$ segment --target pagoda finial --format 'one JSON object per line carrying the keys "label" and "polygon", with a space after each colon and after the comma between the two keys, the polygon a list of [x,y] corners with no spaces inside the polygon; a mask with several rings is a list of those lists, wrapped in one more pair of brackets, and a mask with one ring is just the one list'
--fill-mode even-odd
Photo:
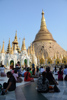
{"label": "pagoda finial", "polygon": [[44,11],[42,9],[42,14],[41,25],[41,29],[47,29],[45,20],[44,15]]}
{"label": "pagoda finial", "polygon": [[17,29],[16,31],[16,36],[17,34]]}
{"label": "pagoda finial", "polygon": [[3,44],[1,53],[5,53],[4,50],[4,42],[3,40]]}
{"label": "pagoda finial", "polygon": [[24,37],[22,44],[22,46],[21,51],[26,50],[25,42],[25,38]]}
{"label": "pagoda finial", "polygon": [[15,38],[16,40],[17,38],[17,31],[16,29]]}

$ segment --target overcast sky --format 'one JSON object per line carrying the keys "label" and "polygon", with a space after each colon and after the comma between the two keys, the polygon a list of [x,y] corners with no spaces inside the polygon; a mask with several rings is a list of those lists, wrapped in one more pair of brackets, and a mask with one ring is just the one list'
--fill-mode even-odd
{"label": "overcast sky", "polygon": [[0,44],[2,48],[2,43],[4,39],[5,43],[5,49],[6,51],[9,39],[10,38],[11,43],[13,42],[15,35],[16,29],[17,31],[17,33],[18,41],[21,48],[22,43],[22,39],[25,37],[26,46],[28,49],[28,47],[35,38],[35,37],[39,30],[40,29],[41,19],[42,15],[41,17],[42,9],[43,9],[45,13],[45,17],[46,23],[48,29],[52,34],[53,38],[56,40],[59,45],[67,51],[67,0],[0,0]]}

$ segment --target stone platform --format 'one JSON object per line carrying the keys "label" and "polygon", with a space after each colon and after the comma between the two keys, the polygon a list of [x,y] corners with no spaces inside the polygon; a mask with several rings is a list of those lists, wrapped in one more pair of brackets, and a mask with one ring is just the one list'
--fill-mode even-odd
{"label": "stone platform", "polygon": [[[0,95],[0,100],[61,100],[59,99],[63,100],[67,100],[67,82],[65,81],[59,81],[58,84],[59,82],[58,88],[59,86],[60,92],[58,93],[42,93],[42,94],[37,92],[36,87],[36,80],[38,79],[35,79],[35,82],[25,82],[23,81],[22,83],[18,83],[16,84],[17,86],[16,90],[11,92],[9,92],[5,95],[4,96]],[[8,78],[6,77],[0,77],[0,83],[3,84],[5,82],[7,82]],[[57,75],[55,77],[57,80]],[[23,77],[22,79],[24,79]]]}

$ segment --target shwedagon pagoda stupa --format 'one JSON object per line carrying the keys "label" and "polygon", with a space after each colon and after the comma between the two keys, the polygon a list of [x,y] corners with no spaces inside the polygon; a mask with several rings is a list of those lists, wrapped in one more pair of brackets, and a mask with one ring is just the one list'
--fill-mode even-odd
{"label": "shwedagon pagoda stupa", "polygon": [[45,59],[51,58],[53,60],[54,59],[58,59],[59,62],[60,59],[64,59],[62,58],[67,57],[67,51],[66,51],[53,39],[52,35],[47,28],[44,16],[44,12],[42,9],[42,16],[40,29],[38,33],[37,33],[34,41],[33,42],[35,50],[35,52],[37,56],[37,58],[39,58],[40,59],[43,55],[44,60]]}

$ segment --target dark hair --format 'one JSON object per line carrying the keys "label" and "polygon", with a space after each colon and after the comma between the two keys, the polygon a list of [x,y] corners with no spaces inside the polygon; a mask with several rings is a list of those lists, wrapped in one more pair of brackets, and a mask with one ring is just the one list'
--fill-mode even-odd
{"label": "dark hair", "polygon": [[0,66],[3,67],[4,67],[4,65]]}
{"label": "dark hair", "polygon": [[38,73],[39,69],[37,66],[37,71]]}
{"label": "dark hair", "polygon": [[29,67],[28,66],[27,71],[29,71]]}
{"label": "dark hair", "polygon": [[17,73],[17,70],[14,70],[14,73]]}
{"label": "dark hair", "polygon": [[42,75],[43,79],[42,80],[42,84],[45,84],[46,74],[46,72],[43,72]]}
{"label": "dark hair", "polygon": [[67,68],[67,65],[65,65],[65,68]]}
{"label": "dark hair", "polygon": [[31,68],[28,69],[31,70]]}
{"label": "dark hair", "polygon": [[59,70],[59,74],[63,73],[62,72],[60,67]]}
{"label": "dark hair", "polygon": [[27,81],[29,70],[29,66],[27,69],[26,79]]}
{"label": "dark hair", "polygon": [[55,67],[55,73],[57,70],[56,65]]}
{"label": "dark hair", "polygon": [[14,83],[16,83],[16,81],[13,75],[9,70],[7,73],[7,75],[8,75],[13,78]]}
{"label": "dark hair", "polygon": [[13,76],[11,72],[9,71],[8,70],[7,75],[9,75],[10,77]]}
{"label": "dark hair", "polygon": [[46,72],[50,72],[50,67],[47,67],[46,70]]}

